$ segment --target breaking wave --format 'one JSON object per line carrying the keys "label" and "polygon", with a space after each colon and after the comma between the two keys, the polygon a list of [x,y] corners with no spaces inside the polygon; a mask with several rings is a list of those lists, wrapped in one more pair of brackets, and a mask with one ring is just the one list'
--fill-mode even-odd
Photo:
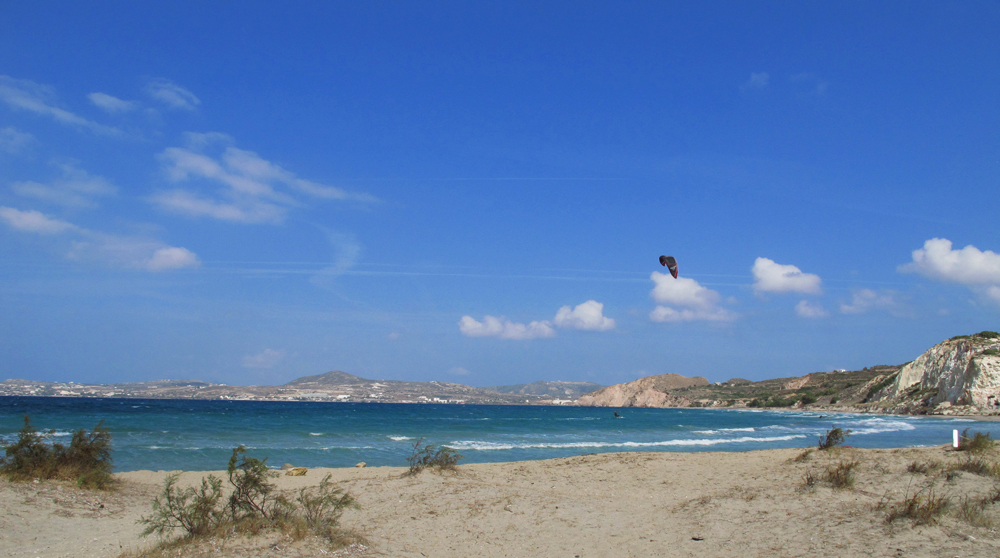
{"label": "breaking wave", "polygon": [[456,441],[447,445],[452,448],[458,450],[466,450],[487,451],[521,449],[564,449],[587,448],[635,448],[681,446],[708,446],[733,443],[756,443],[786,441],[807,437],[804,435],[796,434],[794,435],[767,437],[750,437],[703,439],[682,439],[653,442],[585,442],[543,443],[539,442],[509,443],[490,442],[475,440]]}

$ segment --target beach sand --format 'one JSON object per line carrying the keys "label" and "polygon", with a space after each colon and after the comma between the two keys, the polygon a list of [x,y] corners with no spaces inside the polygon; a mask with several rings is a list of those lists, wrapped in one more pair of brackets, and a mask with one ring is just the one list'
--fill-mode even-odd
{"label": "beach sand", "polygon": [[[795,461],[803,449],[723,453],[606,453],[540,461],[460,465],[456,471],[403,477],[404,468],[311,469],[305,477],[282,476],[275,481],[283,491],[317,484],[327,472],[358,499],[362,509],[345,512],[341,524],[366,538],[367,544],[333,551],[319,537],[294,541],[278,533],[203,542],[167,553],[172,556],[221,556],[562,557],[694,556],[747,558],[781,556],[1000,557],[1000,534],[995,527],[974,526],[959,516],[961,498],[978,499],[995,491],[995,479],[966,473],[947,481],[945,473],[917,474],[906,472],[910,462],[960,463],[968,456],[943,447],[876,450],[845,449],[812,453],[807,460]],[[0,556],[117,556],[126,551],[137,557],[158,541],[157,537],[140,538],[139,516],[150,514],[150,501],[160,491],[166,472],[137,471],[117,474],[121,487],[115,492],[82,491],[67,483],[0,483]],[[953,507],[934,525],[915,525],[907,518],[886,525],[886,506],[903,500],[904,494],[931,490],[950,499]],[[828,467],[858,459],[854,488],[838,490],[822,480]],[[182,473],[181,485],[195,485],[206,472]],[[988,518],[1000,525],[1000,502],[986,506]],[[818,481],[807,487],[807,472]]]}

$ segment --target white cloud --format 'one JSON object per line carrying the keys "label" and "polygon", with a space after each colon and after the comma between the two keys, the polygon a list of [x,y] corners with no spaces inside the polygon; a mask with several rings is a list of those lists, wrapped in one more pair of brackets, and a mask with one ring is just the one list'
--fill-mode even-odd
{"label": "white cloud", "polygon": [[13,127],[9,126],[0,129],[0,151],[14,155],[19,154],[32,144],[37,143],[34,137],[31,133],[22,132]]}
{"label": "white cloud", "polygon": [[912,251],[913,262],[898,267],[899,272],[912,272],[938,280],[969,285],[1000,285],[1000,255],[988,250],[982,251],[971,245],[955,251],[950,240],[939,238],[933,238],[925,242],[923,248]]}
{"label": "white cloud", "polygon": [[769,83],[769,74],[765,72],[761,72],[757,73],[751,73],[749,80],[740,86],[742,90],[757,89],[763,89],[767,87]]}
{"label": "white cloud", "polygon": [[[737,319],[738,315],[718,306],[721,298],[718,292],[700,285],[696,280],[683,277],[675,279],[668,274],[653,272],[650,277],[655,284],[650,296],[659,304],[649,315],[650,320],[658,322],[697,321],[731,321]],[[678,310],[661,304],[668,304],[682,308]]]}
{"label": "white cloud", "polygon": [[448,370],[449,374],[453,375],[464,376],[469,374],[470,372],[466,369],[462,367],[453,367]]}
{"label": "white cloud", "polygon": [[274,350],[267,348],[261,353],[254,355],[243,356],[242,363],[244,367],[257,369],[268,368],[272,368],[282,360],[286,354],[284,350]]}
{"label": "white cloud", "polygon": [[70,163],[57,164],[62,172],[62,178],[54,180],[49,185],[31,181],[13,183],[11,188],[17,195],[33,198],[47,202],[69,207],[97,207],[92,198],[111,195],[117,192],[115,187],[102,177],[92,175]]}
{"label": "white cloud", "polygon": [[194,110],[201,102],[194,94],[187,90],[166,79],[162,78],[151,80],[147,86],[147,92],[152,98],[165,104],[172,108],[186,110]]}
{"label": "white cloud", "polygon": [[569,305],[561,307],[554,318],[555,325],[561,328],[570,328],[584,330],[605,331],[615,328],[615,320],[603,316],[603,304],[593,300],[589,300],[571,309]]}
{"label": "white cloud", "polygon": [[193,267],[199,265],[199,261],[196,255],[187,249],[179,247],[165,247],[155,251],[145,266],[149,271],[157,271]]}
{"label": "white cloud", "polygon": [[198,266],[200,262],[194,253],[184,248],[172,247],[160,241],[146,238],[113,235],[89,230],[67,222],[51,218],[37,211],[31,210],[22,211],[13,208],[0,206],[0,219],[16,230],[45,235],[56,235],[62,233],[72,233],[74,238],[70,240],[67,258],[77,261],[100,262],[116,267],[139,269],[156,272]]}
{"label": "white cloud", "polygon": [[98,262],[114,267],[159,272],[199,266],[200,262],[195,254],[184,248],[172,247],[158,240],[139,237],[121,236],[82,230],[81,239],[72,241],[67,256],[71,260],[85,262]]}
{"label": "white cloud", "polygon": [[175,182],[202,180],[215,185],[220,200],[186,190],[176,190],[157,193],[150,197],[150,201],[168,211],[195,217],[208,217],[239,223],[281,223],[289,208],[303,205],[291,194],[299,193],[318,198],[371,202],[377,199],[366,194],[359,194],[301,179],[294,174],[271,162],[263,159],[253,152],[227,146],[216,159],[201,151],[220,143],[229,143],[233,140],[224,134],[210,133],[206,134],[188,134],[189,148],[172,147],[165,150],[158,157],[169,180]]}
{"label": "white cloud", "polygon": [[98,92],[94,92],[87,96],[92,103],[105,111],[112,114],[117,113],[129,112],[138,108],[138,103],[131,101],[126,101],[104,93]]}
{"label": "white cloud", "polygon": [[779,264],[767,258],[759,257],[755,261],[752,271],[755,281],[753,287],[756,292],[774,292],[778,293],[789,292],[797,292],[809,294],[818,294],[822,293],[820,276],[814,274],[804,273],[796,266]]}
{"label": "white cloud", "polygon": [[356,264],[361,252],[361,245],[352,234],[339,233],[324,229],[326,235],[335,252],[332,265],[325,267],[310,278],[311,283],[318,286],[325,286],[333,279],[348,271]]}
{"label": "white cloud", "polygon": [[165,211],[193,217],[209,217],[225,221],[250,224],[267,223],[282,223],[287,213],[286,209],[273,204],[253,199],[242,199],[232,203],[220,202],[205,198],[184,190],[172,190],[154,194],[148,199]]}
{"label": "white cloud", "polygon": [[887,310],[894,313],[898,313],[899,303],[896,299],[895,293],[890,291],[876,292],[870,289],[861,289],[854,292],[850,303],[842,303],[840,306],[840,311],[845,314],[860,314],[865,313],[871,310]]}
{"label": "white cloud", "polygon": [[679,310],[673,308],[657,305],[649,315],[650,320],[656,322],[708,321],[712,321],[727,322],[735,320],[738,316],[734,313],[722,308],[683,308]]}
{"label": "white cloud", "polygon": [[798,316],[808,318],[819,318],[829,316],[828,312],[819,303],[812,303],[806,300],[802,300],[796,305],[795,309]]}
{"label": "white cloud", "polygon": [[528,339],[554,337],[555,333],[551,323],[547,321],[533,321],[526,325],[509,321],[502,317],[485,316],[481,323],[470,316],[466,315],[459,322],[459,327],[462,334],[471,337],[499,337],[505,339],[524,340]]}
{"label": "white cloud", "polygon": [[26,232],[32,232],[42,234],[55,234],[71,230],[78,230],[78,227],[70,223],[50,218],[40,212],[33,210],[27,210],[23,211],[13,208],[0,206],[0,218],[11,227],[18,230]]}
{"label": "white cloud", "polygon": [[84,118],[64,109],[54,106],[55,94],[51,88],[37,84],[28,80],[18,80],[5,75],[0,75],[0,100],[15,110],[22,110],[49,117],[60,123],[89,129],[96,133],[111,135],[122,135],[121,131],[116,128],[105,126]]}

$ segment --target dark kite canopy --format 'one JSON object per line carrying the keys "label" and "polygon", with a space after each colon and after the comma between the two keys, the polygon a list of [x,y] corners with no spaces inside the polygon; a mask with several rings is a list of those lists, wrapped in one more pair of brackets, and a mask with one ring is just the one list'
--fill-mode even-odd
{"label": "dark kite canopy", "polygon": [[678,268],[676,260],[674,257],[661,255],[659,258],[659,261],[662,266],[667,266],[673,278],[677,279],[678,275]]}

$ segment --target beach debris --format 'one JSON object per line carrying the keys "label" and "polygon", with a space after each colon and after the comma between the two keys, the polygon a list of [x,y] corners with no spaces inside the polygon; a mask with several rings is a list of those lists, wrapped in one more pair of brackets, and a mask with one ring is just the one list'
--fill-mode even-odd
{"label": "beach debris", "polygon": [[671,256],[660,255],[659,260],[661,266],[666,266],[673,278],[677,279],[678,275],[678,266],[675,258]]}
{"label": "beach debris", "polygon": [[702,541],[705,539],[702,537],[692,537],[692,540],[697,541]]}
{"label": "beach debris", "polygon": [[293,467],[293,468],[286,470],[285,476],[305,476],[308,470],[306,467]]}
{"label": "beach debris", "polygon": [[359,468],[363,468],[367,466],[366,462],[360,462],[356,464],[355,467]]}
{"label": "beach debris", "polygon": [[290,469],[292,469],[295,467],[291,464],[289,463],[285,463],[281,466],[281,470],[285,470],[286,471]]}

